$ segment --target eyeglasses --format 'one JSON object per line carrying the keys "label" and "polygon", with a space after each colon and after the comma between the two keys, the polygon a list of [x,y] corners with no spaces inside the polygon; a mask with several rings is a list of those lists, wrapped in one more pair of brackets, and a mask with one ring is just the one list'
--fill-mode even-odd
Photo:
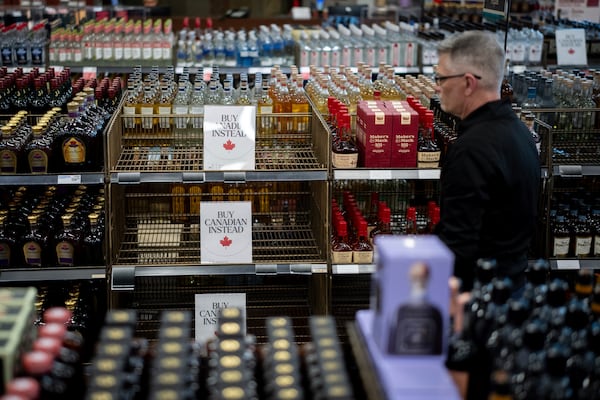
{"label": "eyeglasses", "polygon": [[[442,75],[435,75],[433,78],[435,82],[438,87],[443,82],[448,79],[455,78],[463,77],[468,73],[461,73],[463,74],[449,75],[444,76]],[[474,77],[479,80],[482,79],[480,75],[470,74]]]}

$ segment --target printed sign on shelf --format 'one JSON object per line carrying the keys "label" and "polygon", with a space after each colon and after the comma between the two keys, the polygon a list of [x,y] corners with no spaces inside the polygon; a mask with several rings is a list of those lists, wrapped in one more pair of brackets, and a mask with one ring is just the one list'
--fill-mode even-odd
{"label": "printed sign on shelf", "polygon": [[203,170],[255,170],[256,111],[256,106],[230,106],[206,105],[204,109],[204,120],[203,125],[204,131]]}
{"label": "printed sign on shelf", "polygon": [[242,319],[242,332],[245,336],[246,330],[246,293],[209,293],[205,294],[195,294],[195,340],[199,343],[204,343],[208,340],[215,338],[215,334],[221,309],[233,307],[241,309]]}
{"label": "printed sign on shelf", "polygon": [[584,29],[559,29],[555,31],[557,58],[557,65],[578,66],[583,66],[587,65],[586,38]]}
{"label": "printed sign on shelf", "polygon": [[200,232],[201,264],[228,263],[238,263],[245,264],[252,263],[252,217],[251,202],[247,201],[235,202],[229,201],[200,202]]}
{"label": "printed sign on shelf", "polygon": [[567,19],[577,21],[588,21],[597,23],[600,22],[600,9],[598,0],[556,0],[554,4],[554,16],[557,18]]}

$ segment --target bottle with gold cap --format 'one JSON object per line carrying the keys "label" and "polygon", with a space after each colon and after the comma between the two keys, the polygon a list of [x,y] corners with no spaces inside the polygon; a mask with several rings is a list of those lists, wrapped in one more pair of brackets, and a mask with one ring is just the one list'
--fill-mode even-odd
{"label": "bottle with gold cap", "polygon": [[27,216],[29,224],[29,230],[22,236],[22,245],[23,257],[25,265],[31,267],[44,267],[49,265],[50,258],[49,255],[49,239],[47,234],[38,223],[39,218],[39,214],[33,213]]}
{"label": "bottle with gold cap", "polygon": [[63,228],[56,234],[54,238],[56,254],[56,261],[58,266],[72,266],[79,265],[79,259],[81,252],[81,246],[82,234],[78,227],[72,224],[74,214],[68,213],[61,216]]}
{"label": "bottle with gold cap", "polygon": [[24,151],[29,172],[33,174],[39,174],[48,173],[50,170],[50,161],[52,157],[52,138],[44,134],[44,126],[40,125],[32,126],[33,138],[25,147]]}

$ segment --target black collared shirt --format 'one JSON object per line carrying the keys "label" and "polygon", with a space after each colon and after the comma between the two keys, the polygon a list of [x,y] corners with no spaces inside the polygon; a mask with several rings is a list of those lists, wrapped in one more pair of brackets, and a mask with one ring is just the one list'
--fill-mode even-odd
{"label": "black collared shirt", "polygon": [[441,181],[440,222],[437,228],[438,235],[456,255],[454,274],[463,281],[461,290],[471,290],[477,261],[480,258],[492,258],[498,260],[498,272],[509,277],[519,277],[527,266],[527,254],[536,226],[541,176],[538,152],[529,129],[519,120],[508,101],[499,100],[488,103],[476,110],[459,123],[458,137],[448,150],[441,167]]}

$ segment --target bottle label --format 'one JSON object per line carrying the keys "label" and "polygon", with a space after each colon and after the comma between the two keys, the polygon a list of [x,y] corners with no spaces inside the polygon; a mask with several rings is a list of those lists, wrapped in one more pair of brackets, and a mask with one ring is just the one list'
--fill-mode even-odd
{"label": "bottle label", "polygon": [[43,65],[44,61],[44,49],[42,46],[36,45],[32,45],[31,48],[31,64],[35,66],[38,66]]}
{"label": "bottle label", "polygon": [[162,49],[162,59],[165,60],[171,60],[173,56],[173,54],[172,47],[167,43]]}
{"label": "bottle label", "polygon": [[135,115],[135,106],[130,106],[124,105],[123,108],[123,114],[126,115],[133,115],[130,117],[124,117],[123,120],[124,127],[127,129],[133,129],[135,126],[135,118],[132,116]]}
{"label": "bottle label", "polygon": [[387,64],[388,62],[388,48],[385,46],[383,46],[378,49],[378,57],[377,64],[383,63]]}
{"label": "bottle label", "polygon": [[332,152],[332,163],[335,168],[357,168],[358,155],[357,153],[347,154],[343,154]]}
{"label": "bottle label", "polygon": [[10,45],[8,46],[5,45],[0,48],[0,50],[2,61],[2,65],[7,66],[9,66],[13,64],[13,57],[12,48]]}
{"label": "bottle label", "polygon": [[553,256],[558,257],[563,256],[567,256],[569,251],[569,245],[570,239],[569,237],[561,238],[563,237],[556,238],[555,236],[554,241],[553,252]]}
{"label": "bottle label", "polygon": [[102,52],[104,61],[105,60],[112,60],[113,58],[113,49],[111,45],[103,47]]}
{"label": "bottle label", "polygon": [[414,60],[416,52],[415,51],[415,46],[412,42],[408,42],[406,45],[405,61],[403,66],[410,67],[414,66]]}
{"label": "bottle label", "polygon": [[376,56],[375,48],[369,47],[366,52],[366,63],[370,65],[377,65],[377,62],[375,58]]}
{"label": "bottle label", "polygon": [[0,266],[4,267],[8,267],[10,264],[10,246],[7,245],[9,244],[4,243],[0,243]]}
{"label": "bottle label", "polygon": [[594,256],[599,256],[600,254],[600,234],[596,234],[594,238]]}
{"label": "bottle label", "polygon": [[140,112],[142,116],[141,119],[141,124],[143,129],[152,129],[153,127],[153,117],[152,117],[154,113],[153,107],[142,106],[140,109]]}
{"label": "bottle label", "polygon": [[191,114],[196,116],[191,117],[191,124],[193,129],[202,129],[203,127],[203,120],[204,106],[202,105],[193,105],[191,106],[190,107],[190,114]]}
{"label": "bottle label", "polygon": [[2,150],[0,153],[0,173],[17,173],[17,158],[15,153],[11,150]]}
{"label": "bottle label", "polygon": [[353,253],[352,251],[332,251],[331,253],[332,263],[339,264],[345,264],[352,263]]}
{"label": "bottle label", "polygon": [[103,54],[103,48],[99,46],[98,45],[95,49],[95,59],[98,60],[102,60]]}
{"label": "bottle label", "polygon": [[152,49],[152,56],[153,60],[161,60],[163,54],[162,47],[159,47],[160,44],[158,42]]}
{"label": "bottle label", "polygon": [[418,168],[436,168],[439,166],[439,162],[441,153],[439,150],[434,152],[418,152]]}
{"label": "bottle label", "polygon": [[150,60],[152,57],[152,46],[151,48],[149,44],[147,46],[146,43],[143,47],[142,52],[142,59],[146,60]]}
{"label": "bottle label", "polygon": [[354,49],[354,61],[355,65],[359,62],[363,62],[364,60],[363,48],[358,47]]}
{"label": "bottle label", "polygon": [[331,55],[330,66],[335,67],[339,67],[341,64],[341,55],[339,51],[335,50],[331,52]]}
{"label": "bottle label", "polygon": [[349,48],[345,48],[342,50],[341,61],[341,65],[354,65],[351,63],[352,53],[350,48]]}
{"label": "bottle label", "polygon": [[84,45],[84,51],[83,55],[86,60],[92,60],[93,58],[93,49],[90,42],[85,42]]}
{"label": "bottle label", "polygon": [[64,162],[67,164],[78,164],[82,163],[86,161],[86,147],[84,143],[79,139],[74,137],[70,137],[63,142],[62,150]]}
{"label": "bottle label", "polygon": [[30,168],[31,173],[48,173],[48,157],[46,153],[41,150],[34,149],[29,152],[28,156],[28,160]]}
{"label": "bottle label", "polygon": [[523,63],[525,60],[526,50],[525,52],[525,47],[523,44],[517,43],[513,48],[511,60],[511,63]]}
{"label": "bottle label", "polygon": [[391,51],[390,63],[392,67],[398,67],[400,66],[401,54],[401,49],[400,44],[396,42],[397,43],[393,43]]}
{"label": "bottle label", "polygon": [[354,263],[365,264],[369,264],[373,262],[373,251],[353,251],[353,261]]}
{"label": "bottle label", "polygon": [[320,61],[320,52],[317,50],[312,50],[310,51],[309,60],[310,65],[321,66]]}
{"label": "bottle label", "polygon": [[138,45],[134,45],[132,48],[131,54],[131,58],[134,60],[140,60],[142,57],[142,50],[140,46]]}
{"label": "bottle label", "polygon": [[124,49],[122,46],[118,46],[114,48],[114,59],[117,60],[122,60],[124,57]]}
{"label": "bottle label", "polygon": [[132,49],[131,45],[127,44],[123,49],[123,59],[126,60],[131,60],[132,58]]}
{"label": "bottle label", "polygon": [[29,61],[28,56],[28,50],[26,46],[15,46],[15,51],[16,61],[17,65],[28,65]]}
{"label": "bottle label", "polygon": [[587,237],[577,237],[575,241],[575,256],[589,256],[591,251],[592,240],[591,236]]}
{"label": "bottle label", "polygon": [[64,266],[74,266],[74,247],[71,243],[62,241],[64,242],[59,242],[56,246],[56,250],[57,260],[58,264]]}
{"label": "bottle label", "polygon": [[538,43],[531,44],[531,45],[529,49],[529,55],[528,53],[529,60],[528,60],[530,64],[537,64],[541,63],[542,57],[542,45]]}
{"label": "bottle label", "polygon": [[73,53],[73,61],[78,63],[82,62],[83,57],[82,52],[81,50],[75,50]]}
{"label": "bottle label", "polygon": [[32,266],[41,266],[41,246],[34,242],[28,242],[23,245],[23,251],[25,263]]}
{"label": "bottle label", "polygon": [[171,114],[171,107],[169,106],[159,106],[158,108],[159,120],[159,126],[161,129],[165,129],[170,128],[170,117],[166,116]]}

